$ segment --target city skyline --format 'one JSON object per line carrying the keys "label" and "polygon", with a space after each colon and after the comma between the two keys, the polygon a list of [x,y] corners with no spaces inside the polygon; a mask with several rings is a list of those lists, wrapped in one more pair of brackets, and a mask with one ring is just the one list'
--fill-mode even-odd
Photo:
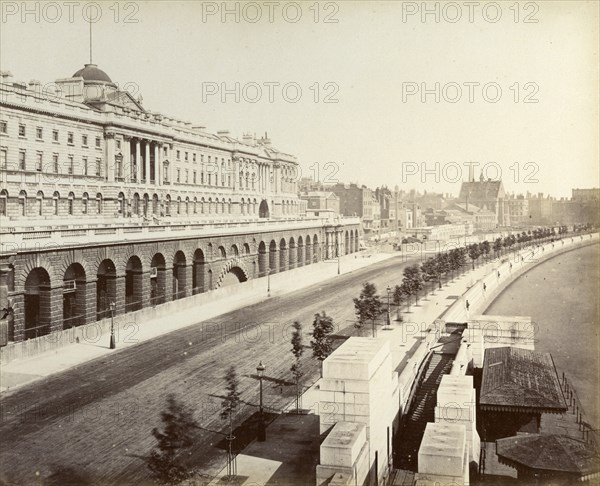
{"label": "city skyline", "polygon": [[[184,3],[169,12],[178,28],[165,33],[160,23],[165,6],[162,2],[140,3],[131,11],[103,8],[101,20],[93,24],[94,46],[93,61],[116,82],[142,95],[145,108],[206,126],[211,133],[226,128],[239,140],[246,131],[261,136],[266,132],[280,150],[297,155],[303,174],[344,182],[356,181],[374,188],[386,181],[387,186],[456,194],[467,173],[466,162],[490,163],[487,175],[494,179],[498,168],[508,193],[547,193],[557,197],[569,197],[573,188],[598,186],[598,114],[597,73],[592,64],[599,29],[590,26],[598,19],[598,6],[589,2],[540,4],[535,23],[524,23],[525,10],[517,23],[507,7],[495,24],[475,15],[472,25],[464,18],[459,25],[446,21],[450,13],[440,9],[441,22],[409,14],[400,7],[384,3],[369,4],[369,10],[357,3],[343,4],[317,12],[304,6],[299,22],[290,22],[292,11],[286,12],[287,20],[273,12],[273,23],[265,15],[256,23],[249,22],[251,12],[240,7],[238,23],[234,14],[212,13],[207,7]],[[64,11],[58,22],[49,22],[52,12],[40,10],[38,18],[3,11],[1,70],[10,70],[17,80],[39,79],[44,84],[70,75],[89,61],[89,26],[80,10],[74,10],[72,23]],[[476,88],[494,82],[503,88],[498,103],[485,102],[474,90],[475,103],[466,101],[468,83],[480,83]],[[440,103],[432,102],[436,94],[427,94],[425,104],[419,100],[421,86],[431,88],[440,83]],[[350,64],[335,54],[346,48],[355,49],[357,62]],[[303,91],[297,102],[286,101],[280,88],[289,84],[288,99],[292,99],[298,85]],[[22,40],[33,32],[46,40],[34,47]],[[140,44],[136,39],[146,28],[158,34]],[[465,92],[457,104],[445,101],[456,93],[456,84]],[[517,48],[525,40],[536,45],[526,52]],[[380,23],[380,38],[367,35],[375,32],[374,20]],[[392,21],[406,29],[386,29]],[[330,41],[327,49],[318,49],[321,41]],[[128,52],[127,56],[110,56],[109,52]],[[260,88],[263,94],[257,102],[251,102]],[[526,96],[539,103],[521,103]],[[166,56],[177,46],[178,56]],[[456,36],[468,30],[469,39]],[[272,87],[273,104],[267,100]],[[418,23],[418,34],[410,35]],[[439,49],[442,38],[447,49]],[[183,71],[178,63],[187,60]]]}

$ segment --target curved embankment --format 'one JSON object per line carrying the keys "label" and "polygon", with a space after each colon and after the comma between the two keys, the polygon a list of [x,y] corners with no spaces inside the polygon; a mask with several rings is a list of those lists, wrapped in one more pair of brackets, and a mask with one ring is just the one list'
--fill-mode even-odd
{"label": "curved embankment", "polygon": [[[499,258],[500,260],[486,276],[475,281],[471,285],[440,317],[445,321],[463,321],[471,315],[482,314],[505,289],[518,278],[538,265],[558,255],[586,246],[598,244],[600,235],[596,234],[586,235],[582,239],[574,236],[572,243],[570,237],[563,239],[564,245],[561,241],[549,242],[535,248],[527,248]],[[470,303],[467,311],[466,301]]]}
{"label": "curved embankment", "polygon": [[550,352],[559,374],[564,373],[580,399],[579,408],[583,409],[585,420],[592,424],[599,423],[600,402],[598,395],[600,368],[600,349],[598,321],[599,311],[598,297],[600,282],[598,273],[600,258],[597,245],[589,245],[556,255],[533,268],[520,278],[513,281],[502,290],[494,300],[490,301],[485,312],[492,315],[516,315],[529,316],[532,320],[535,349],[541,352]]}

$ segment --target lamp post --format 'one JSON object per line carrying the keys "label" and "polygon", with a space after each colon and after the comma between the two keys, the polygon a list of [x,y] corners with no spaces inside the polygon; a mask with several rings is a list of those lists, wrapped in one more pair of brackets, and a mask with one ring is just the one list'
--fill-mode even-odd
{"label": "lamp post", "polygon": [[116,306],[115,302],[110,302],[111,318],[110,339],[110,349],[115,349],[116,347],[114,328],[114,317]]}
{"label": "lamp post", "polygon": [[267,270],[267,292],[269,298],[270,296],[270,279],[271,269],[270,266]]}
{"label": "lamp post", "polygon": [[259,380],[259,416],[258,429],[257,440],[261,442],[266,440],[266,433],[264,421],[263,410],[263,376],[265,368],[261,361],[256,369]]}
{"label": "lamp post", "polygon": [[391,329],[391,317],[390,312],[391,310],[390,305],[390,301],[392,289],[389,285],[386,289],[387,293],[387,309],[386,324],[385,329]]}

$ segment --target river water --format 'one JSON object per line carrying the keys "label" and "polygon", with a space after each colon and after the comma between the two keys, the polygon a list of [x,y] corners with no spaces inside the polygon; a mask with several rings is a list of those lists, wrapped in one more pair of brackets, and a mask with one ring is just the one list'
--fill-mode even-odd
{"label": "river water", "polygon": [[600,317],[599,294],[600,290],[599,257],[599,248],[596,244],[562,254],[545,261],[520,277],[506,289],[488,308],[485,313],[489,315],[512,315],[531,316],[536,325],[536,350],[551,353],[559,375],[565,372],[574,386],[583,404],[585,420],[598,427],[600,376],[600,350],[599,335]]}

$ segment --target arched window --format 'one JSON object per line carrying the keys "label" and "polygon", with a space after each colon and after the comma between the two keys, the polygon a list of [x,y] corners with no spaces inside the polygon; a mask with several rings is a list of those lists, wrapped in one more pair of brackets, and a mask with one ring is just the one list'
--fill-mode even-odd
{"label": "arched window", "polygon": [[53,195],[53,214],[57,216],[59,215],[60,198],[60,194],[58,192],[54,192]]}
{"label": "arched window", "polygon": [[27,195],[25,191],[20,191],[19,195],[20,215],[23,216],[27,216]]}
{"label": "arched window", "polygon": [[198,200],[197,202],[197,197],[194,197],[193,202],[193,213],[196,214],[197,214],[197,206]]}
{"label": "arched window", "polygon": [[74,213],[74,197],[75,197],[73,192],[70,192],[68,195],[68,213],[69,215],[73,215]]}
{"label": "arched window", "polygon": [[168,195],[166,197],[166,203],[165,212],[166,216],[170,216],[171,214],[171,197],[172,196]]}
{"label": "arched window", "polygon": [[190,201],[189,197],[186,197],[185,204],[185,211],[186,215],[189,215],[190,213]]}
{"label": "arched window", "polygon": [[0,215],[5,216],[7,215],[7,208],[8,194],[7,190],[4,189],[0,191]]}
{"label": "arched window", "polygon": [[87,192],[84,192],[82,196],[82,210],[83,214],[88,214],[89,196]]}
{"label": "arched window", "polygon": [[209,198],[208,201],[208,214],[211,214],[212,212],[212,198]]}
{"label": "arched window", "polygon": [[147,217],[148,213],[149,205],[149,196],[146,192],[143,197],[143,213],[144,217]]}
{"label": "arched window", "polygon": [[243,216],[245,213],[245,201],[243,197],[241,200],[240,207],[240,211]]}
{"label": "arched window", "polygon": [[204,198],[201,198],[200,203],[200,210],[201,214],[204,214],[205,210],[205,202]]}
{"label": "arched window", "polygon": [[231,214],[232,212],[232,202],[230,198],[228,201],[227,208],[228,206],[228,214]]}
{"label": "arched window", "polygon": [[36,198],[37,207],[37,211],[39,216],[43,216],[44,195],[42,191],[38,191]]}
{"label": "arched window", "polygon": [[177,198],[177,206],[176,210],[178,215],[182,214],[181,213],[181,198],[179,195]]}
{"label": "arched window", "polygon": [[123,216],[124,214],[125,216],[125,197],[123,193],[122,192],[118,194],[118,213]]}
{"label": "arched window", "polygon": [[136,215],[140,214],[139,213],[139,207],[140,197],[138,193],[135,193],[133,198],[133,202],[132,213]]}
{"label": "arched window", "polygon": [[154,215],[158,215],[159,209],[159,199],[157,194],[155,194],[153,195],[152,204],[152,212]]}
{"label": "arched window", "polygon": [[97,193],[96,198],[97,214],[102,214],[103,210],[103,198],[101,193]]}

